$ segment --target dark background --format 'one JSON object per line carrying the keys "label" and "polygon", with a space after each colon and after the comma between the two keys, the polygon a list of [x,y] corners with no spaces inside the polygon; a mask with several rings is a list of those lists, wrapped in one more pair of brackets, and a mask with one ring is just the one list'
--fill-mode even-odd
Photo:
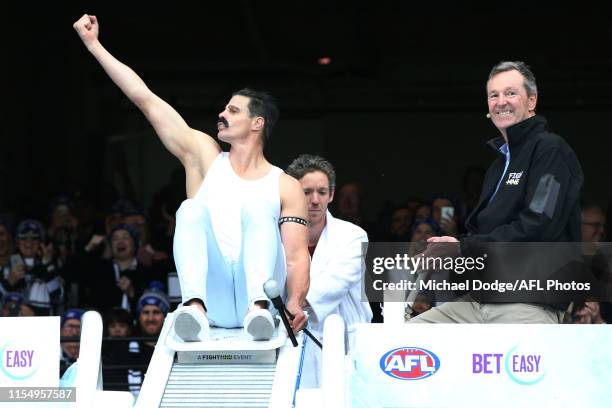
{"label": "dark background", "polygon": [[[111,182],[123,193],[130,189],[146,205],[180,164],[162,146],[142,116],[113,85],[79,40],[71,25],[85,12],[99,16],[101,44],[142,76],[150,88],[175,107],[193,127],[215,135],[215,118],[232,91],[247,85],[265,88],[280,99],[281,119],[266,151],[270,161],[283,168],[300,153],[322,154],[336,165],[339,183],[355,180],[365,185],[368,215],[373,219],[385,199],[397,202],[413,195],[425,199],[440,193],[460,192],[462,172],[471,164],[487,165],[493,157],[483,142],[499,134],[486,117],[485,85],[489,69],[500,60],[523,60],[530,64],[539,82],[538,112],[548,118],[551,128],[569,141],[582,163],[586,176],[584,200],[608,204],[612,195],[609,178],[612,107],[612,25],[607,11],[583,3],[569,10],[519,2],[479,7],[457,3],[394,1],[311,2],[244,1],[199,3],[71,2],[4,4],[1,13],[1,77],[0,210],[34,212],[53,195],[78,189],[101,195]],[[331,57],[330,65],[318,65],[318,57]],[[120,175],[129,175],[130,185]]]}

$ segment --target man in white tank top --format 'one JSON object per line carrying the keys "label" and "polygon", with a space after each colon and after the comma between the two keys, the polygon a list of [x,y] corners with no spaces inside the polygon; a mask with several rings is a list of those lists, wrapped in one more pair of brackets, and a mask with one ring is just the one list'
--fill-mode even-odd
{"label": "man in white tank top", "polygon": [[273,277],[283,283],[286,277],[287,305],[293,330],[299,332],[307,323],[302,309],[309,286],[309,263],[306,201],[300,183],[269,163],[263,155],[263,143],[269,136],[278,117],[278,111],[270,95],[246,89],[236,92],[219,115],[218,138],[231,146],[229,153],[223,153],[219,145],[211,136],[191,128],[172,107],[149,90],[137,74],[110,54],[98,41],[99,25],[95,15],[83,15],[73,26],[87,48],[114,82],[143,113],[167,149],[180,160],[185,169],[187,198],[177,212],[174,252],[184,303],[178,310],[174,328],[177,335],[185,341],[198,341],[206,338],[209,322],[222,327],[242,327],[257,340],[267,339],[273,334],[274,324],[268,308],[269,304],[263,290],[263,282]]}

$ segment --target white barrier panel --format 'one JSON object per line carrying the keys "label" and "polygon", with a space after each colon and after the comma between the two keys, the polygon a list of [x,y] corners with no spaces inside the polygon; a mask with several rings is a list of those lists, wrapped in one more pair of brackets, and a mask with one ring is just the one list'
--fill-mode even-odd
{"label": "white barrier panel", "polygon": [[582,406],[587,407],[609,407],[612,396],[612,328],[608,325],[522,325],[518,324],[498,325],[432,325],[420,324],[393,326],[379,325],[358,325],[355,345],[351,353],[354,370],[351,377],[350,393],[353,407],[471,407],[478,406],[517,407],[521,406],[554,407]]}
{"label": "white barrier panel", "polygon": [[55,387],[59,386],[60,328],[60,316],[49,317],[0,317],[0,383],[2,387]]}

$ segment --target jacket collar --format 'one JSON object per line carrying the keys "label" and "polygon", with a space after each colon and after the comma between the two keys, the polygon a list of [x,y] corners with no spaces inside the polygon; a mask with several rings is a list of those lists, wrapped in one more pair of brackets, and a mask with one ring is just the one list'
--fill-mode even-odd
{"label": "jacket collar", "polygon": [[[549,130],[547,120],[542,116],[536,115],[534,116],[522,121],[507,128],[508,143],[510,151],[524,143],[529,136]],[[502,145],[507,141],[502,136],[488,140],[487,145],[499,154],[502,154],[499,150]]]}

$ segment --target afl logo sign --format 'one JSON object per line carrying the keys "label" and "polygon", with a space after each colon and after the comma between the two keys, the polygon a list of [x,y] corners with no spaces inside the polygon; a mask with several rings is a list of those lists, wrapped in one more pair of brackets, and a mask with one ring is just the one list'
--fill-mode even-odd
{"label": "afl logo sign", "polygon": [[404,380],[420,380],[431,376],[439,370],[440,366],[440,359],[433,353],[425,349],[414,347],[403,347],[389,351],[382,356],[380,360],[380,368],[386,374],[394,378]]}

